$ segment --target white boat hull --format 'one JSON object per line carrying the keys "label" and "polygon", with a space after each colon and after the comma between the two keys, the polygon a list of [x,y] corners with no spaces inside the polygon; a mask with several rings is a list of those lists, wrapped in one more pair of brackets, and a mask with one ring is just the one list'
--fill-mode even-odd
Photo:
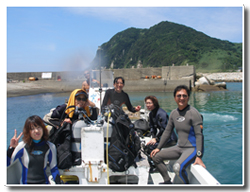
{"label": "white boat hull", "polygon": [[[110,137],[112,129],[107,129],[107,124],[105,123],[101,126],[96,124],[94,125],[85,125],[85,127],[80,128],[81,139],[80,150],[81,148],[82,163],[81,165],[72,167],[68,170],[59,170],[62,177],[66,180],[71,180],[67,183],[72,183],[72,181],[80,185],[98,185],[121,184],[136,184],[141,186],[153,184],[156,185],[163,181],[161,175],[158,173],[150,173],[149,171],[150,167],[147,158],[145,154],[141,153],[142,158],[136,160],[137,168],[131,166],[127,171],[123,172],[114,172],[110,169],[109,169],[105,163],[104,156],[104,150],[105,146],[104,139],[105,135]],[[187,168],[187,173],[189,178],[190,184],[216,186],[221,184],[205,169],[199,165],[192,165]],[[21,177],[21,165],[19,161],[15,161],[12,165],[7,168],[7,185],[15,184],[19,184]],[[166,163],[171,179],[174,184],[181,184],[181,181],[175,174],[172,170],[172,166],[175,161],[167,161]],[[141,140],[146,143],[150,138],[146,137]],[[51,184],[54,184],[52,177],[50,177]],[[47,169],[47,174],[50,175],[49,169]]]}
{"label": "white boat hull", "polygon": [[[149,173],[149,167],[143,166],[136,170],[134,167],[130,167],[128,171],[119,173],[120,172],[112,172],[110,169],[110,179],[112,183],[123,184],[127,183],[132,184],[136,184],[140,186],[149,185],[157,185],[161,182],[163,182],[162,176],[157,172],[153,173]],[[188,175],[189,179],[191,185],[200,185],[217,186],[221,184],[206,170],[202,167],[198,165],[191,165],[187,170]],[[97,182],[90,182],[86,179],[85,175],[85,171],[82,166],[76,166],[68,170],[60,170],[60,174],[66,176],[73,176],[71,175],[77,176],[79,181],[79,185],[108,185],[107,178],[107,171],[103,166],[102,178]],[[7,185],[16,185],[20,184],[21,174],[21,165],[18,160],[7,168]],[[179,185],[181,183],[177,176],[176,178],[174,173],[170,171],[168,172],[172,179],[173,183]],[[54,184],[52,177],[53,176],[49,176],[51,183]],[[48,175],[50,174],[48,169],[47,171]]]}
{"label": "white boat hull", "polygon": [[[104,128],[94,125],[89,126],[81,128],[81,144],[82,164],[78,166],[74,166],[67,170],[59,170],[62,177],[66,180],[69,179],[72,184],[72,177],[78,185],[95,185],[136,184],[140,186],[151,185],[151,184],[156,185],[163,181],[161,176],[159,172],[153,173],[149,172],[150,167],[147,158],[145,154],[141,153],[142,158],[137,160],[137,168],[131,166],[127,171],[123,172],[114,172],[106,166],[108,165],[104,163]],[[216,186],[221,184],[205,169],[199,165],[192,165],[187,168],[187,173],[189,178],[190,184],[199,185],[203,185]],[[21,165],[19,161],[15,161],[12,165],[7,168],[7,185],[19,184],[21,177]],[[171,179],[174,184],[182,184],[181,181],[175,174],[172,170],[172,166],[174,163],[174,161],[167,161],[166,163]],[[54,184],[53,180],[51,176],[49,177],[51,184]],[[145,142],[151,138],[143,138]],[[50,175],[49,169],[47,169],[47,174]],[[106,129],[105,133],[109,135]]]}

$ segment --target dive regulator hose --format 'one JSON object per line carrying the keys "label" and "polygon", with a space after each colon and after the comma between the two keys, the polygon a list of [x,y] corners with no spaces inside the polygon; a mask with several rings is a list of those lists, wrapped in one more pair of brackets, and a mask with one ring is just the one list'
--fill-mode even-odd
{"label": "dive regulator hose", "polygon": [[108,135],[109,125],[109,121],[111,114],[111,112],[109,112],[108,115],[107,125],[106,136],[106,155],[107,169],[107,184],[110,184],[109,177],[109,165],[108,150]]}

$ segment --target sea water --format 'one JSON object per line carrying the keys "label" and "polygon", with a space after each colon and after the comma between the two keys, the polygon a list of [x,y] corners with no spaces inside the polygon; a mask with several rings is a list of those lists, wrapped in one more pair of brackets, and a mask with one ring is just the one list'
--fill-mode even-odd
{"label": "sea water", "polygon": [[[203,128],[205,150],[203,160],[208,171],[222,184],[243,184],[244,162],[243,163],[244,156],[243,149],[244,145],[243,136],[244,132],[242,114],[242,83],[227,83],[227,87],[228,91],[202,92],[192,92],[190,96],[189,104],[195,107],[203,115],[204,121],[204,130]],[[58,105],[63,104],[68,97],[70,93],[51,94],[42,94],[36,95],[7,98],[7,148],[16,128],[18,134],[22,131],[25,120],[32,115],[38,115],[43,118],[43,116]],[[159,101],[160,107],[164,109],[168,114],[177,107],[173,97],[173,93],[168,92],[138,93],[126,92],[129,94],[131,102],[134,106],[139,105],[144,106],[144,98],[149,95],[155,95]]]}

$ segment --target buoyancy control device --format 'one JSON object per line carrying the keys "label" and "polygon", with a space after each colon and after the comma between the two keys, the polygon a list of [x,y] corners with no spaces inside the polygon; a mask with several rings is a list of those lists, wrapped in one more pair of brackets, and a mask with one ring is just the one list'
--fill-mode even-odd
{"label": "buoyancy control device", "polygon": [[111,136],[110,145],[108,149],[109,163],[109,168],[116,172],[121,172],[126,171],[129,167],[133,165],[136,167],[136,165],[135,160],[140,150],[140,139],[138,135],[136,133],[134,129],[134,125],[129,118],[127,114],[119,107],[115,105],[112,104],[106,107],[107,111],[107,109],[111,112],[112,122],[110,122],[113,126],[113,130]]}

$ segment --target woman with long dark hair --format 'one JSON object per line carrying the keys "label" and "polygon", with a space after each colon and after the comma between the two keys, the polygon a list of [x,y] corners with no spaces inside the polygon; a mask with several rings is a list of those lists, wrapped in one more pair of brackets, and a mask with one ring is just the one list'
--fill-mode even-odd
{"label": "woman with long dark hair", "polygon": [[[14,137],[10,140],[10,145],[7,151],[7,167],[17,159],[21,162],[22,168],[22,177],[20,183],[23,184],[49,184],[49,181],[46,172],[47,165],[49,165],[54,180],[57,184],[61,184],[60,175],[57,166],[57,159],[56,148],[54,144],[48,141],[49,136],[48,131],[44,124],[42,119],[36,115],[28,117],[24,125],[23,132],[17,138],[16,129]],[[19,143],[18,142],[23,133],[23,141]]]}

